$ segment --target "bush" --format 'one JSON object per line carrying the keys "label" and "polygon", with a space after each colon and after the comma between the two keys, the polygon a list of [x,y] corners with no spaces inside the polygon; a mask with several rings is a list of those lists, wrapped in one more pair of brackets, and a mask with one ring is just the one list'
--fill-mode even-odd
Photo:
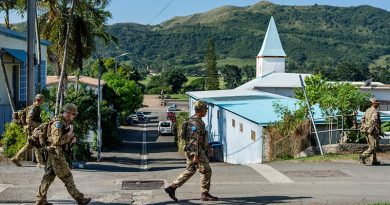
{"label": "bush", "polygon": [[5,156],[9,158],[13,157],[26,143],[27,141],[27,134],[22,127],[21,127],[15,123],[11,122],[12,123],[6,123],[5,126],[5,130],[3,134],[3,138],[1,141],[3,145],[4,153]]}
{"label": "bush", "polygon": [[179,152],[184,152],[184,148],[185,142],[180,139],[180,135],[182,131],[181,129],[182,125],[185,121],[189,120],[189,113],[187,112],[178,112],[176,119],[177,120],[175,124],[176,127],[174,129],[176,130],[175,135],[175,141],[177,144],[177,145]]}

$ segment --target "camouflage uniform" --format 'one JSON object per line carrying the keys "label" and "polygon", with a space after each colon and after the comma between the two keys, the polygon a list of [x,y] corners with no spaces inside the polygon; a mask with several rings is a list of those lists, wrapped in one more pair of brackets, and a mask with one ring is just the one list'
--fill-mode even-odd
{"label": "camouflage uniform", "polygon": [[62,116],[55,119],[50,128],[50,135],[48,138],[48,142],[49,146],[46,147],[48,155],[44,174],[37,195],[37,200],[36,204],[42,205],[47,204],[47,192],[51,184],[54,180],[56,176],[64,183],[67,190],[70,195],[80,204],[87,204],[91,199],[86,199],[82,193],[76,188],[71,171],[65,157],[65,154],[62,147],[66,144],[71,143],[73,137],[68,135],[70,123],[68,123]]}
{"label": "camouflage uniform", "polygon": [[376,153],[379,147],[379,135],[381,132],[381,125],[379,112],[373,107],[369,107],[366,111],[363,118],[364,118],[364,126],[368,129],[366,130],[371,130],[373,131],[367,133],[368,137],[367,138],[368,146],[369,146],[367,150],[362,153],[363,160],[368,158],[372,155],[373,159],[372,160],[373,164],[377,162]]}
{"label": "camouflage uniform", "polygon": [[[173,183],[178,187],[182,185],[195,174],[197,168],[199,171],[201,176],[200,179],[201,191],[204,193],[208,193],[210,189],[210,183],[212,172],[207,155],[206,154],[209,148],[207,132],[205,129],[205,125],[201,118],[195,116],[191,116],[189,125],[190,129],[188,133],[190,135],[188,139],[189,139],[188,149],[185,153],[186,159],[186,170],[181,173],[178,177]],[[199,158],[199,166],[194,166],[193,159],[196,154]]]}
{"label": "camouflage uniform", "polygon": [[[26,119],[27,125],[23,128],[27,131],[28,137],[30,137],[35,128],[36,128],[42,123],[40,106],[35,103],[28,107]],[[21,155],[27,150],[33,148],[35,152],[35,155],[38,165],[43,165],[44,163],[43,157],[42,157],[41,153],[41,149],[38,149],[31,145],[30,145],[28,141],[23,148],[12,158],[12,162],[16,160],[17,164],[19,163]]]}
{"label": "camouflage uniform", "polygon": [[200,182],[202,194],[201,195],[201,201],[217,201],[218,197],[213,196],[209,194],[212,171],[206,154],[209,148],[208,139],[208,134],[205,129],[205,125],[201,119],[206,115],[208,108],[206,103],[202,101],[197,101],[194,107],[196,112],[194,116],[190,117],[188,124],[184,129],[186,129],[184,133],[182,129],[182,132],[186,135],[185,139],[186,139],[185,155],[186,159],[186,170],[182,172],[172,184],[164,189],[171,199],[178,201],[175,195],[176,188],[182,185],[195,174],[196,170],[199,170],[200,175]]}

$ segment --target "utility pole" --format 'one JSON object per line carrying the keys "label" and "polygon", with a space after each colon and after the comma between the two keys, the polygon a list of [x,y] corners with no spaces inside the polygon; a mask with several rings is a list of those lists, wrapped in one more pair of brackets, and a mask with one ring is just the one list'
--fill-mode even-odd
{"label": "utility pole", "polygon": [[27,3],[27,56],[27,90],[26,88],[27,96],[27,105],[31,105],[33,103],[34,99],[34,93],[35,89],[34,80],[34,54],[35,48],[34,50],[35,44],[35,26],[36,4],[36,0],[28,0]]}
{"label": "utility pole", "polygon": [[101,159],[101,155],[102,137],[101,120],[101,111],[100,106],[102,97],[101,94],[101,82],[102,64],[103,64],[100,58],[99,59],[98,83],[98,111],[97,132],[98,137],[97,142],[97,161],[100,161]]}
{"label": "utility pole", "polygon": [[308,99],[305,88],[304,82],[301,75],[299,75],[301,86],[303,90],[305,98],[306,103],[308,108],[309,116],[310,114],[310,119],[313,125],[313,126],[316,136],[319,148],[321,155],[324,155],[323,152],[320,140],[319,139],[318,133],[314,119],[313,115],[311,111],[311,106]]}

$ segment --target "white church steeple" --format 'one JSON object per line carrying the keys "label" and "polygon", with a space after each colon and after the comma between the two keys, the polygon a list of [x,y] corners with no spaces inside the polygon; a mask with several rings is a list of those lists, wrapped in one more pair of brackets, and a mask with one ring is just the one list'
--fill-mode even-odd
{"label": "white church steeple", "polygon": [[256,77],[262,77],[266,75],[274,72],[279,73],[285,73],[285,61],[286,55],[283,49],[275,23],[274,19],[275,18],[271,17],[267,30],[261,49],[256,58]]}

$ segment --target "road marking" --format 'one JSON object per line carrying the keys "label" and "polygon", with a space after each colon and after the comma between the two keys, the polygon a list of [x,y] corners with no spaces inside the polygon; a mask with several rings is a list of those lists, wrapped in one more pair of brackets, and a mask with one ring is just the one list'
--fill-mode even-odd
{"label": "road marking", "polygon": [[146,135],[147,127],[145,122],[144,126],[143,139],[141,155],[140,170],[143,171],[148,171],[147,154],[147,148],[146,139]]}
{"label": "road marking", "polygon": [[340,171],[344,172],[346,174],[351,176],[352,177],[359,177],[359,175],[358,174],[347,169],[340,169]]}
{"label": "road marking", "polygon": [[0,193],[6,190],[7,188],[12,187],[15,185],[9,184],[0,184]]}
{"label": "road marking", "polygon": [[247,165],[252,168],[263,176],[270,182],[274,184],[275,183],[294,183],[294,181],[289,178],[275,169],[268,165],[262,164],[249,164],[251,165]]}

